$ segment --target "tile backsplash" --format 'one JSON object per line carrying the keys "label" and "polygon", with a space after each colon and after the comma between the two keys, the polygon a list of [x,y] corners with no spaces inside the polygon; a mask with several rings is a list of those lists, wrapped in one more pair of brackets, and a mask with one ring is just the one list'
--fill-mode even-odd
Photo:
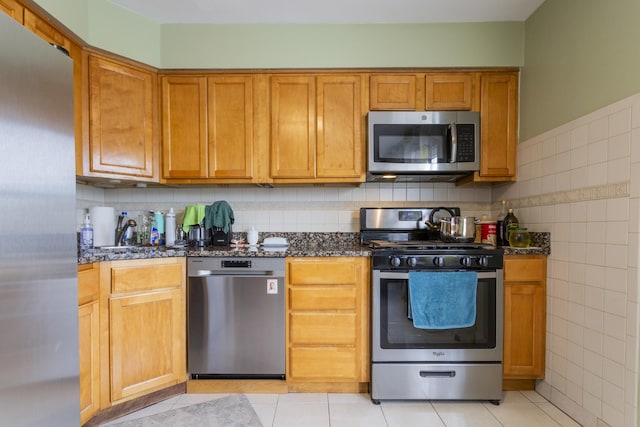
{"label": "tile backsplash", "polygon": [[546,370],[544,379],[538,383],[537,390],[553,403],[585,426],[638,427],[639,295],[638,264],[640,233],[640,93],[593,112],[521,143],[518,148],[518,180],[515,184],[495,186],[493,200],[508,199],[518,213],[518,218],[532,229],[551,232],[551,253],[548,259],[547,298]]}
{"label": "tile backsplash", "polygon": [[139,215],[150,210],[160,210],[166,213],[172,206],[176,213],[176,219],[180,224],[186,204],[210,204],[218,200],[226,200],[234,210],[235,218],[234,231],[245,231],[254,225],[259,231],[286,232],[359,232],[359,208],[367,206],[459,206],[465,216],[492,215],[491,187],[458,187],[449,183],[366,183],[357,187],[351,186],[338,187],[326,186],[294,186],[267,188],[252,186],[229,186],[103,189],[81,184],[77,184],[77,225],[79,229],[87,209],[92,206],[110,206],[116,208],[116,212],[127,211],[130,216],[137,220]]}

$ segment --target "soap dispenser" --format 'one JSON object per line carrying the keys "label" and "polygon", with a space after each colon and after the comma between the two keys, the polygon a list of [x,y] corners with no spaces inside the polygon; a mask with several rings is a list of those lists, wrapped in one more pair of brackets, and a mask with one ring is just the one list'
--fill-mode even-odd
{"label": "soap dispenser", "polygon": [[90,219],[90,215],[86,213],[80,232],[80,249],[89,249],[93,248],[93,228]]}

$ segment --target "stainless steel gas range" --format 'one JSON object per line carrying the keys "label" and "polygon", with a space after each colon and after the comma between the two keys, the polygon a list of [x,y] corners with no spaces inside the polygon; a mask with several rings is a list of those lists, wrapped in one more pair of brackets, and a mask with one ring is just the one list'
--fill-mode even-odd
{"label": "stainless steel gas range", "polygon": [[[372,278],[371,397],[374,403],[389,399],[412,400],[488,400],[497,404],[502,399],[503,307],[503,254],[501,249],[489,245],[472,243],[446,243],[438,240],[439,234],[423,226],[434,208],[362,208],[360,213],[361,221],[361,240],[372,248]],[[459,208],[447,208],[458,216]]]}

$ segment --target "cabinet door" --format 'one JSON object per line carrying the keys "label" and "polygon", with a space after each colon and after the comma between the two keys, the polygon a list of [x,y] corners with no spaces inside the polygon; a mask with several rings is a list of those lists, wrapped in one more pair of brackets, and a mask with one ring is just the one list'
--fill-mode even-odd
{"label": "cabinet door", "polygon": [[539,284],[505,284],[504,338],[505,342],[503,368],[505,378],[519,378],[523,377],[535,379],[544,377],[544,366],[545,336],[544,325],[545,303],[544,287]]}
{"label": "cabinet door", "polygon": [[505,296],[504,301],[504,350],[503,371],[505,380],[514,380],[516,384],[525,384],[528,380],[529,385],[521,388],[532,388],[536,379],[544,378],[545,360],[546,306],[546,255],[507,255],[504,261]]}
{"label": "cabinet door", "polygon": [[99,295],[100,275],[99,264],[86,264],[78,266],[78,297],[79,307],[78,311],[79,349],[79,379],[80,401],[80,419],[82,425],[93,416],[100,409],[100,344],[99,319]]}
{"label": "cabinet door", "polygon": [[60,46],[67,50],[67,52],[71,52],[72,46],[71,40],[65,36],[52,25],[36,15],[28,9],[24,9],[24,26],[37,35],[49,43]]}
{"label": "cabinet door", "polygon": [[349,76],[317,76],[317,160],[316,173],[318,178],[358,178],[363,177],[363,157],[365,140],[363,131],[364,121],[362,110],[361,80],[360,76],[353,75]]}
{"label": "cabinet door", "polygon": [[316,99],[315,76],[272,76],[271,81],[271,172],[272,178],[315,178],[316,128]]}
{"label": "cabinet door", "polygon": [[481,139],[480,180],[486,177],[489,181],[493,178],[515,178],[516,172],[516,162],[518,114],[518,78],[516,73],[486,73],[481,76]]}
{"label": "cabinet door", "polygon": [[78,312],[79,338],[79,378],[80,400],[80,416],[82,425],[98,411],[99,407],[100,360],[99,337],[99,304],[97,300],[80,306]]}
{"label": "cabinet door", "polygon": [[208,177],[213,178],[252,178],[253,174],[253,89],[251,76],[241,76],[225,77],[211,77],[207,78],[208,152]]}
{"label": "cabinet door", "polygon": [[426,76],[426,110],[471,110],[473,103],[473,73],[428,73]]}
{"label": "cabinet door", "polygon": [[111,358],[111,398],[113,402],[143,394],[184,381],[186,372],[185,363],[186,348],[185,343],[185,306],[181,290],[173,288],[132,295],[118,296],[110,298]]}
{"label": "cabinet door", "polygon": [[166,76],[162,78],[162,118],[163,174],[164,178],[201,178],[207,176],[206,92],[206,77]]}
{"label": "cabinet door", "polygon": [[19,3],[15,0],[0,0],[0,10],[10,16],[21,24],[25,23],[24,22],[24,7]]}
{"label": "cabinet door", "polygon": [[154,90],[156,78],[152,72],[140,69],[93,55],[89,55],[90,122],[89,131],[90,173],[101,173],[117,175],[127,178],[146,178],[150,180],[158,177],[154,153],[157,157],[157,140],[154,122]]}
{"label": "cabinet door", "polygon": [[416,100],[416,84],[417,76],[413,74],[398,74],[384,75],[372,75],[370,78],[370,110],[416,110],[417,105]]}

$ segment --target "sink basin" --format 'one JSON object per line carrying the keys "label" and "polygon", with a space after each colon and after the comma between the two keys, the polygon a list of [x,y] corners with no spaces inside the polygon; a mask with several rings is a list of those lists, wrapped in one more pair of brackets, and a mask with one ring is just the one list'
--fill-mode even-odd
{"label": "sink basin", "polygon": [[132,245],[126,246],[117,246],[113,245],[115,246],[103,246],[97,247],[94,249],[107,250],[113,250],[122,249],[124,250],[138,248],[139,246]]}

